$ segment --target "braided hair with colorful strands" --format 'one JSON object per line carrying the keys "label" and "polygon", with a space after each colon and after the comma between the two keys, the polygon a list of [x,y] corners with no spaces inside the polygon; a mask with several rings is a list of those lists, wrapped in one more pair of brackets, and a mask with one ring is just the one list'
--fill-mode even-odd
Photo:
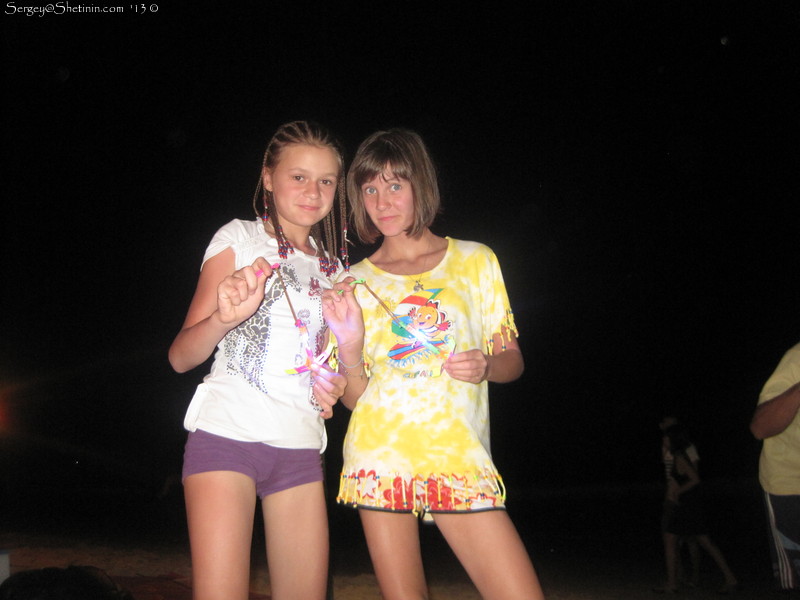
{"label": "braided hair with colorful strands", "polygon": [[337,156],[340,171],[337,181],[337,188],[332,209],[321,222],[312,226],[310,234],[316,245],[321,269],[329,277],[336,272],[336,253],[338,249],[345,270],[349,270],[349,264],[345,183],[344,156],[342,147],[336,138],[324,127],[312,121],[293,121],[280,126],[268,143],[262,163],[262,168],[253,198],[253,207],[257,217],[263,221],[265,231],[269,232],[267,225],[270,224],[278,243],[280,258],[286,258],[295,249],[285,236],[279,222],[272,192],[263,185],[263,174],[265,170],[273,170],[278,163],[283,150],[289,145],[307,145],[330,149]]}

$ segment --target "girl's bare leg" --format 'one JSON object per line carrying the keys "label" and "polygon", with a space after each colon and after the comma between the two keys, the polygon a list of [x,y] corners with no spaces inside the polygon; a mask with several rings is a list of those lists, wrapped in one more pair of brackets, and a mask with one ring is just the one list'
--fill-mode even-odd
{"label": "girl's bare leg", "polygon": [[276,600],[324,600],[326,595],[329,554],[329,540],[327,514],[322,482],[315,482],[294,487],[265,497],[262,501],[272,598]]}
{"label": "girl's bare leg", "polygon": [[184,489],[192,559],[192,587],[194,600],[246,600],[249,596],[249,576],[253,523],[256,497],[254,481],[242,473],[227,471],[213,471],[191,475],[184,481]]}
{"label": "girl's bare leg", "polygon": [[506,511],[496,510],[463,515],[455,514],[434,514],[434,519],[444,537],[485,600],[543,600],[544,596],[537,575],[524,545]]}
{"label": "girl's bare leg", "polygon": [[398,513],[361,509],[359,512],[371,558],[382,596],[386,600],[426,600],[428,595],[421,555],[418,518],[410,513]]}
{"label": "girl's bare leg", "polygon": [[666,575],[667,576],[665,588],[669,590],[678,590],[678,536],[671,533],[664,532],[663,535]]}
{"label": "girl's bare leg", "polygon": [[708,553],[718,566],[722,572],[724,576],[726,584],[733,586],[737,584],[737,579],[729,567],[722,553],[713,541],[712,542],[708,535],[697,535],[697,540],[701,547]]}
{"label": "girl's bare leg", "polygon": [[700,547],[698,542],[696,536],[689,536],[686,542],[687,544],[692,570],[690,584],[696,587],[699,583],[700,573]]}

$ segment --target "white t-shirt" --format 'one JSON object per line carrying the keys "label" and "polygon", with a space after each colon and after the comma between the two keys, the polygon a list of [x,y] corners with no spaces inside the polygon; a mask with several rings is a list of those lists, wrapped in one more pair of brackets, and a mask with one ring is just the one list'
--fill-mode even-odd
{"label": "white t-shirt", "polygon": [[270,264],[278,263],[295,313],[308,329],[308,339],[304,339],[295,323],[285,291],[277,274],[273,274],[266,285],[264,301],[254,315],[229,332],[219,343],[210,372],[198,387],[187,411],[183,426],[190,431],[200,430],[239,441],[260,442],[283,448],[314,448],[324,452],[327,439],[323,420],[311,401],[311,373],[287,374],[287,370],[305,364],[308,345],[315,356],[321,352],[326,331],[321,308],[321,293],[331,286],[331,279],[320,270],[319,259],[296,250],[285,259],[279,258],[277,241],[265,232],[261,221],[234,220],[219,229],[208,246],[203,262],[230,247],[234,250],[236,270],[251,264],[259,257],[265,257]]}

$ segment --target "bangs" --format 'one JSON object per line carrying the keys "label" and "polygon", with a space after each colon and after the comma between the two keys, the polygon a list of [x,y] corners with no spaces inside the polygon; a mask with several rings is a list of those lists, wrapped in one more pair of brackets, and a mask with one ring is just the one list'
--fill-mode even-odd
{"label": "bangs", "polygon": [[409,160],[399,148],[392,144],[376,144],[377,147],[370,148],[370,153],[365,158],[353,167],[352,176],[354,182],[359,188],[365,183],[379,176],[386,181],[386,174],[411,182],[413,175],[413,170]]}
{"label": "bangs", "polygon": [[395,178],[409,182],[413,193],[414,221],[406,233],[412,237],[419,237],[433,221],[440,208],[440,201],[436,171],[424,143],[418,134],[408,130],[393,129],[374,133],[359,146],[347,176],[347,191],[352,210],[353,223],[360,240],[366,243],[373,243],[379,235],[379,231],[367,214],[362,193],[362,186],[368,182],[379,177],[384,180]]}

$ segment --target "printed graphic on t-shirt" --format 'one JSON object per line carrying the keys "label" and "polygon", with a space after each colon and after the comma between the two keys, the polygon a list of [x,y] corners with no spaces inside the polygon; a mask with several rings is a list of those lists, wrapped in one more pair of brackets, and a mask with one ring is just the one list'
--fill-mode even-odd
{"label": "printed graphic on t-shirt", "polygon": [[449,332],[453,325],[437,299],[443,288],[419,290],[403,299],[394,310],[396,318],[389,323],[396,342],[387,353],[391,367],[404,371],[403,377],[437,377],[441,375],[443,363],[455,347],[454,337]]}
{"label": "printed graphic on t-shirt", "polygon": [[227,361],[226,368],[230,374],[240,373],[249,384],[264,393],[268,393],[265,381],[264,370],[268,360],[268,352],[270,337],[271,308],[283,295],[282,285],[273,280],[265,291],[265,297],[259,308],[254,315],[230,331],[225,336],[223,346],[224,355]]}
{"label": "printed graphic on t-shirt", "polygon": [[309,289],[308,294],[309,297],[321,297],[324,291],[319,279],[315,277],[311,277]]}

